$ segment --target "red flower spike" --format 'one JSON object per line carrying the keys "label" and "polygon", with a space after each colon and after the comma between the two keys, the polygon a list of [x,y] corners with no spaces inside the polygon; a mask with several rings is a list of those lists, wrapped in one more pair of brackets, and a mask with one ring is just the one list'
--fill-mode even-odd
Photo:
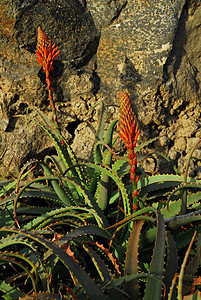
{"label": "red flower spike", "polygon": [[44,33],[40,27],[38,27],[37,44],[36,57],[37,61],[41,64],[46,75],[46,82],[48,91],[48,95],[50,102],[50,106],[52,111],[53,117],[57,131],[58,131],[61,135],[59,126],[57,120],[55,107],[53,102],[53,98],[52,91],[53,93],[52,83],[52,79],[50,75],[50,71],[53,70],[53,62],[55,58],[60,52],[60,50],[58,50],[58,47],[55,47],[55,44],[52,44],[51,39]]}
{"label": "red flower spike", "polygon": [[130,97],[125,93],[123,91],[120,95],[119,99],[120,107],[120,112],[119,131],[119,135],[121,139],[122,139],[127,149],[133,150],[136,145],[136,141],[139,135],[140,131],[137,124],[136,119],[136,118],[132,109]]}
{"label": "red flower spike", "polygon": [[[138,195],[137,186],[138,178],[135,173],[136,172],[137,164],[137,158],[134,150],[136,146],[136,142],[140,132],[133,110],[132,111],[131,101],[129,97],[126,93],[122,92],[120,95],[119,99],[120,105],[120,110],[119,131],[119,135],[128,150],[128,154],[129,164],[131,168],[130,171],[130,178],[133,182],[133,188],[134,190],[132,196],[135,200]],[[134,202],[133,206],[133,210],[137,210],[138,208],[136,204]]]}
{"label": "red flower spike", "polygon": [[60,49],[59,51],[57,46],[55,49],[55,44],[52,45],[50,38],[42,31],[41,27],[38,27],[37,46],[36,54],[37,56],[36,58],[39,63],[43,66],[43,69],[46,74],[47,78],[49,78],[49,73],[53,68],[53,66],[52,65],[55,58],[60,52]]}

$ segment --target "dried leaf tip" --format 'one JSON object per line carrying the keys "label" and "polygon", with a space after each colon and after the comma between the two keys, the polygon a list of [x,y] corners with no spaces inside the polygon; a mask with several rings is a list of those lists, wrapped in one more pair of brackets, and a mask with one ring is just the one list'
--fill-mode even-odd
{"label": "dried leaf tip", "polygon": [[43,69],[46,74],[46,76],[48,76],[50,71],[53,69],[53,62],[55,58],[60,52],[60,49],[59,51],[57,46],[55,49],[55,44],[52,45],[51,40],[43,31],[40,26],[39,28],[38,26],[37,44],[37,48],[36,53],[37,57],[36,58],[39,63],[43,66]]}

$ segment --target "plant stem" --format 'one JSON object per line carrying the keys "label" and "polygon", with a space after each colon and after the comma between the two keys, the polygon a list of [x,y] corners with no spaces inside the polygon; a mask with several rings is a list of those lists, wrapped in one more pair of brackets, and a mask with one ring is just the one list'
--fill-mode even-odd
{"label": "plant stem", "polygon": [[53,100],[52,90],[51,86],[51,82],[49,73],[46,73],[46,80],[48,93],[48,97],[50,102],[50,105],[53,116],[53,120],[55,124],[56,128],[59,133],[59,135],[60,133],[61,135],[60,130],[58,123],[56,114],[56,110]]}

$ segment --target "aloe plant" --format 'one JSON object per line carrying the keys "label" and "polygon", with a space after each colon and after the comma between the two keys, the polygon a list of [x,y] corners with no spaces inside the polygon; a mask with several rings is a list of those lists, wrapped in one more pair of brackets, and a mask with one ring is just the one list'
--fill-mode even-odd
{"label": "aloe plant", "polygon": [[[96,137],[89,161],[80,162],[59,130],[51,92],[51,72],[54,58],[59,54],[58,48],[52,45],[50,38],[39,27],[38,35],[37,58],[46,74],[48,94],[53,114],[53,125],[37,107],[29,107],[28,112],[33,109],[37,117],[33,120],[29,115],[15,116],[26,118],[37,124],[47,133],[54,144],[56,154],[47,156],[41,161],[35,159],[27,162],[16,179],[8,181],[4,180],[0,182],[1,211],[0,242],[0,294],[3,299],[60,299],[61,294],[63,299],[146,299],[194,299],[199,297],[199,290],[192,292],[200,284],[199,273],[201,258],[200,252],[201,246],[201,208],[199,202],[201,198],[200,180],[188,177],[189,162],[195,149],[199,143],[190,152],[185,174],[181,176],[166,155],[161,154],[173,167],[175,174],[159,174],[147,176],[140,165],[141,161],[147,158],[147,153],[142,153],[143,148],[157,139],[157,137],[136,147],[136,141],[140,133],[131,105],[129,96],[123,92],[120,96],[120,120],[118,128],[120,137],[123,141],[128,151],[124,156],[118,156],[113,149],[114,140],[113,136],[118,120],[114,120],[105,132],[104,126],[106,111],[104,104],[99,102],[101,113]],[[43,174],[30,180],[27,179],[37,164]]]}
{"label": "aloe plant", "polygon": [[[137,184],[138,192],[138,199],[143,207],[137,211],[132,209],[133,184],[125,186],[124,176],[130,173],[129,157],[117,157],[112,149],[112,136],[117,121],[113,122],[106,132],[106,136],[102,142],[97,139],[94,145],[94,150],[89,162],[82,163],[78,161],[70,148],[58,131],[53,130],[53,126],[41,111],[34,107],[33,108],[40,118],[32,120],[44,129],[55,144],[57,155],[45,157],[44,161],[32,160],[25,165],[19,175],[18,179],[2,185],[1,193],[2,199],[1,205],[2,209],[1,226],[0,233],[2,237],[0,247],[2,263],[16,265],[21,270],[17,278],[24,278],[20,274],[26,272],[25,282],[29,282],[27,289],[35,289],[35,297],[41,299],[47,295],[55,297],[59,290],[59,286],[55,281],[55,272],[58,265],[62,269],[66,268],[70,284],[63,295],[80,299],[85,293],[90,297],[104,297],[125,299],[129,296],[133,299],[150,299],[150,294],[153,299],[159,299],[164,294],[170,298],[177,293],[172,283],[179,268],[178,252],[190,243],[192,236],[192,231],[196,229],[198,235],[201,229],[199,224],[181,233],[177,230],[201,219],[199,211],[194,209],[200,199],[199,180],[187,177],[185,183],[182,175],[157,175],[146,177],[140,176]],[[26,299],[26,289],[22,289],[11,279],[8,284],[2,278],[2,293],[14,299],[17,295]],[[36,164],[40,165],[45,175],[26,182],[26,178]],[[187,193],[186,198],[187,214],[181,215],[183,190],[190,189],[195,192]],[[97,136],[101,136],[103,129],[103,120],[101,120]],[[90,280],[95,280],[94,291],[88,288]],[[90,261],[89,275],[83,268]],[[33,205],[32,199],[39,199],[38,205]],[[64,290],[65,281],[59,277],[61,284]],[[166,202],[159,202],[160,197],[166,197]],[[193,268],[198,270],[199,265],[196,261]],[[144,296],[140,293],[144,285]],[[118,209],[118,205],[122,206],[122,211]],[[43,250],[43,254],[40,253],[40,246]],[[86,254],[80,256],[79,251]],[[18,228],[12,228],[15,223]],[[103,187],[103,178],[106,183]],[[155,208],[160,209],[158,213]],[[103,202],[105,207],[101,207]]]}

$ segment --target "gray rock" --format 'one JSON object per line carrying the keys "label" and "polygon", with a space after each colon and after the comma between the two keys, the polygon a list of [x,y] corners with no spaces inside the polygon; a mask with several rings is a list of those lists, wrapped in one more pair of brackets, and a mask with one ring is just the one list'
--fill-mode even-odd
{"label": "gray rock", "polygon": [[86,0],[88,10],[90,11],[94,20],[95,24],[98,28],[101,28],[109,25],[116,19],[127,2],[127,0],[95,0],[97,1],[91,0]]}
{"label": "gray rock", "polygon": [[21,0],[19,1],[13,1],[13,14],[16,20],[14,28],[18,46],[28,50],[34,53],[36,46],[36,35],[38,26],[40,26],[51,38],[61,51],[60,60],[70,63],[73,67],[77,65],[83,65],[96,53],[99,37],[99,33],[96,28],[92,18],[90,14],[78,0],[67,0],[45,1],[40,0],[38,1],[33,1]]}
{"label": "gray rock", "polygon": [[126,6],[122,11],[118,19],[109,26],[105,28],[101,31],[101,37],[97,54],[98,58],[98,73],[101,79],[102,88],[107,94],[113,91],[127,87],[131,92],[141,98],[145,99],[148,94],[150,95],[154,87],[162,80],[163,68],[169,53],[171,51],[176,30],[179,19],[185,0],[167,1],[162,0],[142,1],[138,0],[136,1],[128,1]]}

